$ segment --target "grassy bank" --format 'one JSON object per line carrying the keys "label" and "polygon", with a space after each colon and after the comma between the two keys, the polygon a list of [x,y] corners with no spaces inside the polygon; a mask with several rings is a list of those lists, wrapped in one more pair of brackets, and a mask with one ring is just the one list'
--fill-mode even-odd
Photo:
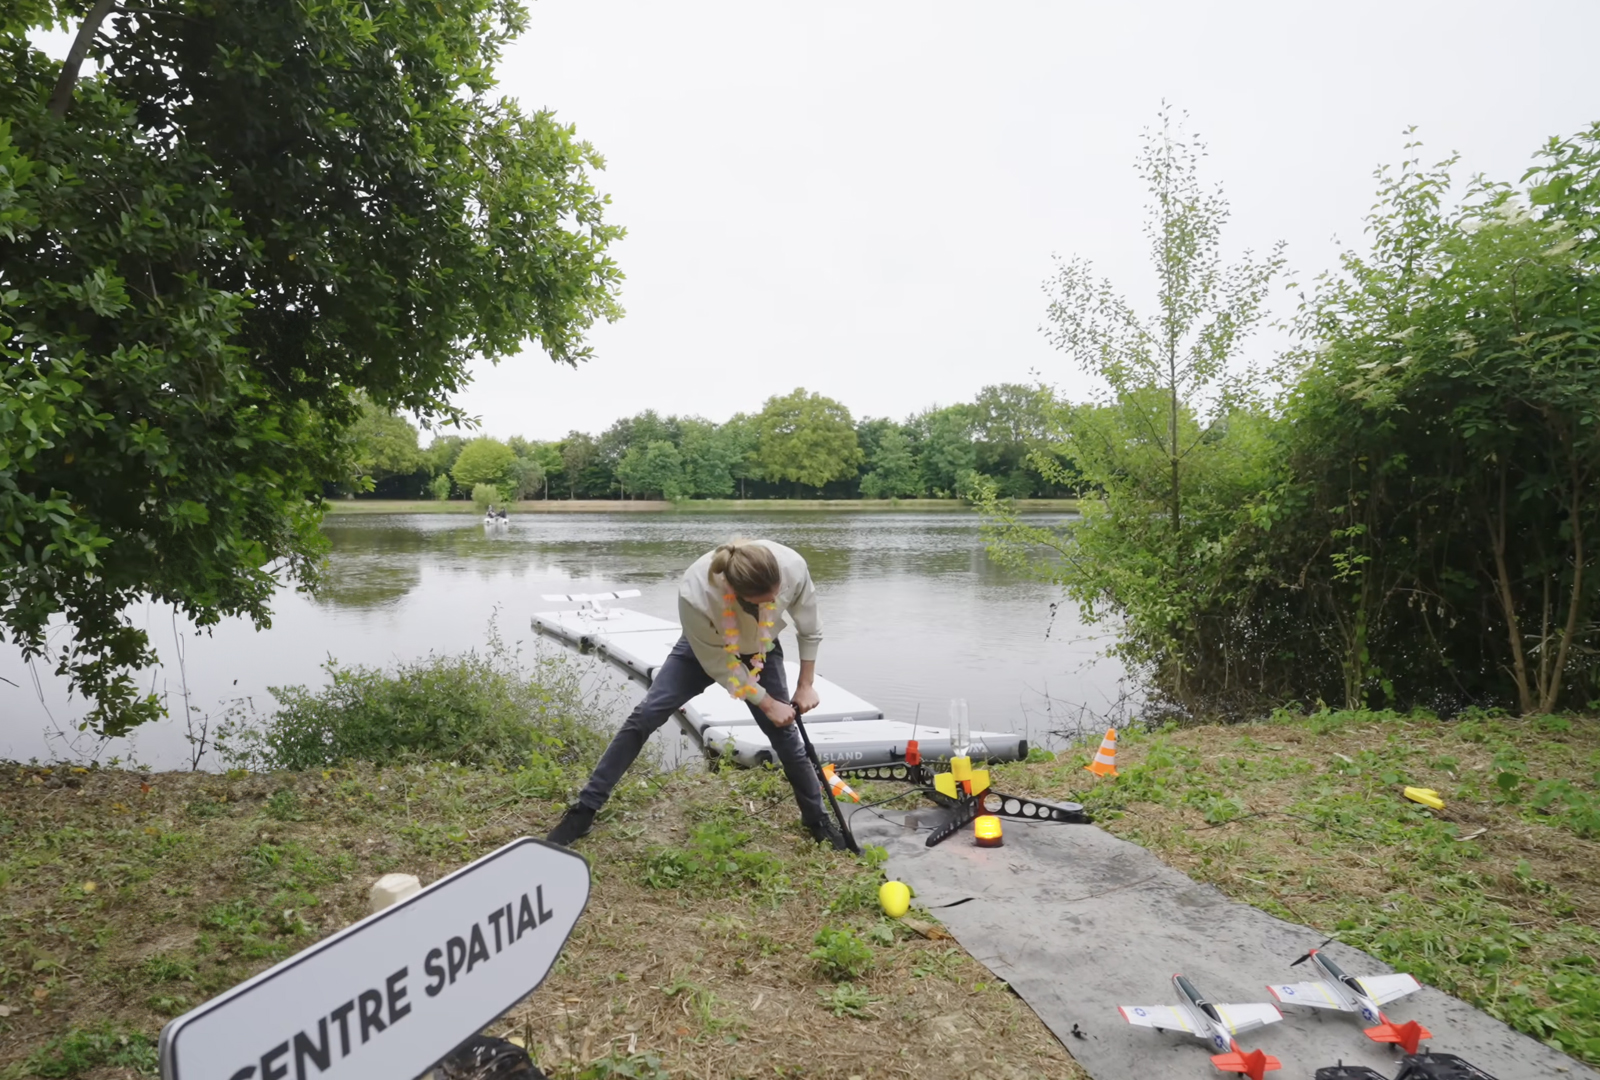
{"label": "grassy bank", "polygon": [[[779,775],[742,774],[652,777],[624,785],[595,836],[583,843],[594,869],[593,900],[547,983],[491,1029],[522,1036],[554,1078],[967,1076],[1030,1078],[1083,1075],[1035,1016],[949,940],[925,939],[883,919],[876,909],[877,868],[814,846],[800,833],[788,787]],[[543,833],[560,813],[548,768],[508,770],[420,764],[222,776],[9,766],[0,778],[0,1078],[154,1076],[156,1035],[168,1019],[362,916],[370,883],[386,871],[411,872],[428,882],[521,834]]]}
{"label": "grassy bank", "polygon": [[[1347,942],[1591,1064],[1600,1064],[1600,721],[1559,717],[1523,720],[1477,717],[1452,722],[1366,713],[1329,713],[1253,724],[1128,735],[1118,744],[1119,779],[1092,784],[1081,753],[1050,763],[1002,767],[1003,785],[1063,798],[1076,796],[1102,810],[1104,827],[1159,853],[1168,863],[1238,899]],[[1438,814],[1401,797],[1404,785],[1435,788],[1447,804]]]}
{"label": "grassy bank", "polygon": [[[972,505],[962,500],[948,499],[845,500],[799,499],[743,500],[684,500],[677,503],[658,500],[551,500],[527,500],[513,505],[512,513],[643,513],[668,512],[715,513],[755,513],[809,511],[858,512],[956,512],[972,510]],[[479,513],[470,501],[337,499],[327,502],[329,514],[438,513],[475,515]],[[1075,512],[1076,499],[1031,499],[1016,501],[1016,508],[1025,512]]]}

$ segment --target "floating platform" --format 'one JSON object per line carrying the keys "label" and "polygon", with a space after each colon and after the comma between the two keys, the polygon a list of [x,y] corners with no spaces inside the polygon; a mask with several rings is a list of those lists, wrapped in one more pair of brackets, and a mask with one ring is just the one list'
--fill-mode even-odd
{"label": "floating platform", "polygon": [[[936,760],[951,757],[950,730],[887,719],[881,709],[819,675],[814,681],[820,705],[804,717],[807,731],[820,759],[844,765],[880,765],[902,761],[907,741],[915,737],[924,759]],[[678,624],[625,608],[584,607],[577,610],[535,613],[531,618],[532,629],[585,653],[597,655],[648,686],[683,632]],[[680,724],[708,757],[727,758],[746,768],[774,762],[774,752],[744,702],[734,699],[722,687],[713,685],[678,712]],[[1027,756],[1028,741],[1015,733],[971,731],[969,756],[993,762],[1017,760]],[[798,680],[798,663],[785,660],[789,687]]]}

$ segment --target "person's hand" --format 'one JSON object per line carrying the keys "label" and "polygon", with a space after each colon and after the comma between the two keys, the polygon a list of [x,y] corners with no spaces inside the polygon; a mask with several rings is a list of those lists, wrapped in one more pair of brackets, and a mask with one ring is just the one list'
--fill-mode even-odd
{"label": "person's hand", "polygon": [[782,729],[791,725],[795,718],[795,709],[789,704],[779,700],[769,693],[761,702],[759,707],[775,727]]}
{"label": "person's hand", "polygon": [[803,715],[815,709],[819,703],[819,698],[817,693],[811,685],[798,686],[792,698],[792,704],[796,714]]}

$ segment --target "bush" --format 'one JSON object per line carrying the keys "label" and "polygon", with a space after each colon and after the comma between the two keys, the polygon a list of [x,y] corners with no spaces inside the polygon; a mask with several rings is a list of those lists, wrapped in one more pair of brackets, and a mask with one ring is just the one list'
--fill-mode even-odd
{"label": "bush", "polygon": [[431,760],[547,771],[553,766],[592,763],[606,744],[600,708],[587,700],[574,659],[559,654],[536,656],[530,670],[519,653],[505,646],[492,623],[486,651],[450,656],[432,656],[388,670],[342,666],[331,659],[325,667],[332,683],[315,691],[302,686],[269,688],[280,706],[270,718],[236,735],[225,752],[232,762],[254,768],[303,770],[357,759],[378,764]]}
{"label": "bush", "polygon": [[429,486],[429,492],[434,499],[440,501],[448,500],[452,491],[452,483],[449,474],[440,474],[433,479]]}
{"label": "bush", "polygon": [[503,504],[511,501],[505,492],[491,484],[481,483],[473,486],[471,494],[474,504],[479,511],[485,511],[492,504]]}

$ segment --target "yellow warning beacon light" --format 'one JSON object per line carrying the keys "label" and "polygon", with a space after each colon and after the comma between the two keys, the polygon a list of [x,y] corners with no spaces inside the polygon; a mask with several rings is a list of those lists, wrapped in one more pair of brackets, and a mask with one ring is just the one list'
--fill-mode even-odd
{"label": "yellow warning beacon light", "polygon": [[974,838],[976,846],[988,848],[1003,846],[1002,827],[1000,818],[994,815],[984,814],[974,819]]}

